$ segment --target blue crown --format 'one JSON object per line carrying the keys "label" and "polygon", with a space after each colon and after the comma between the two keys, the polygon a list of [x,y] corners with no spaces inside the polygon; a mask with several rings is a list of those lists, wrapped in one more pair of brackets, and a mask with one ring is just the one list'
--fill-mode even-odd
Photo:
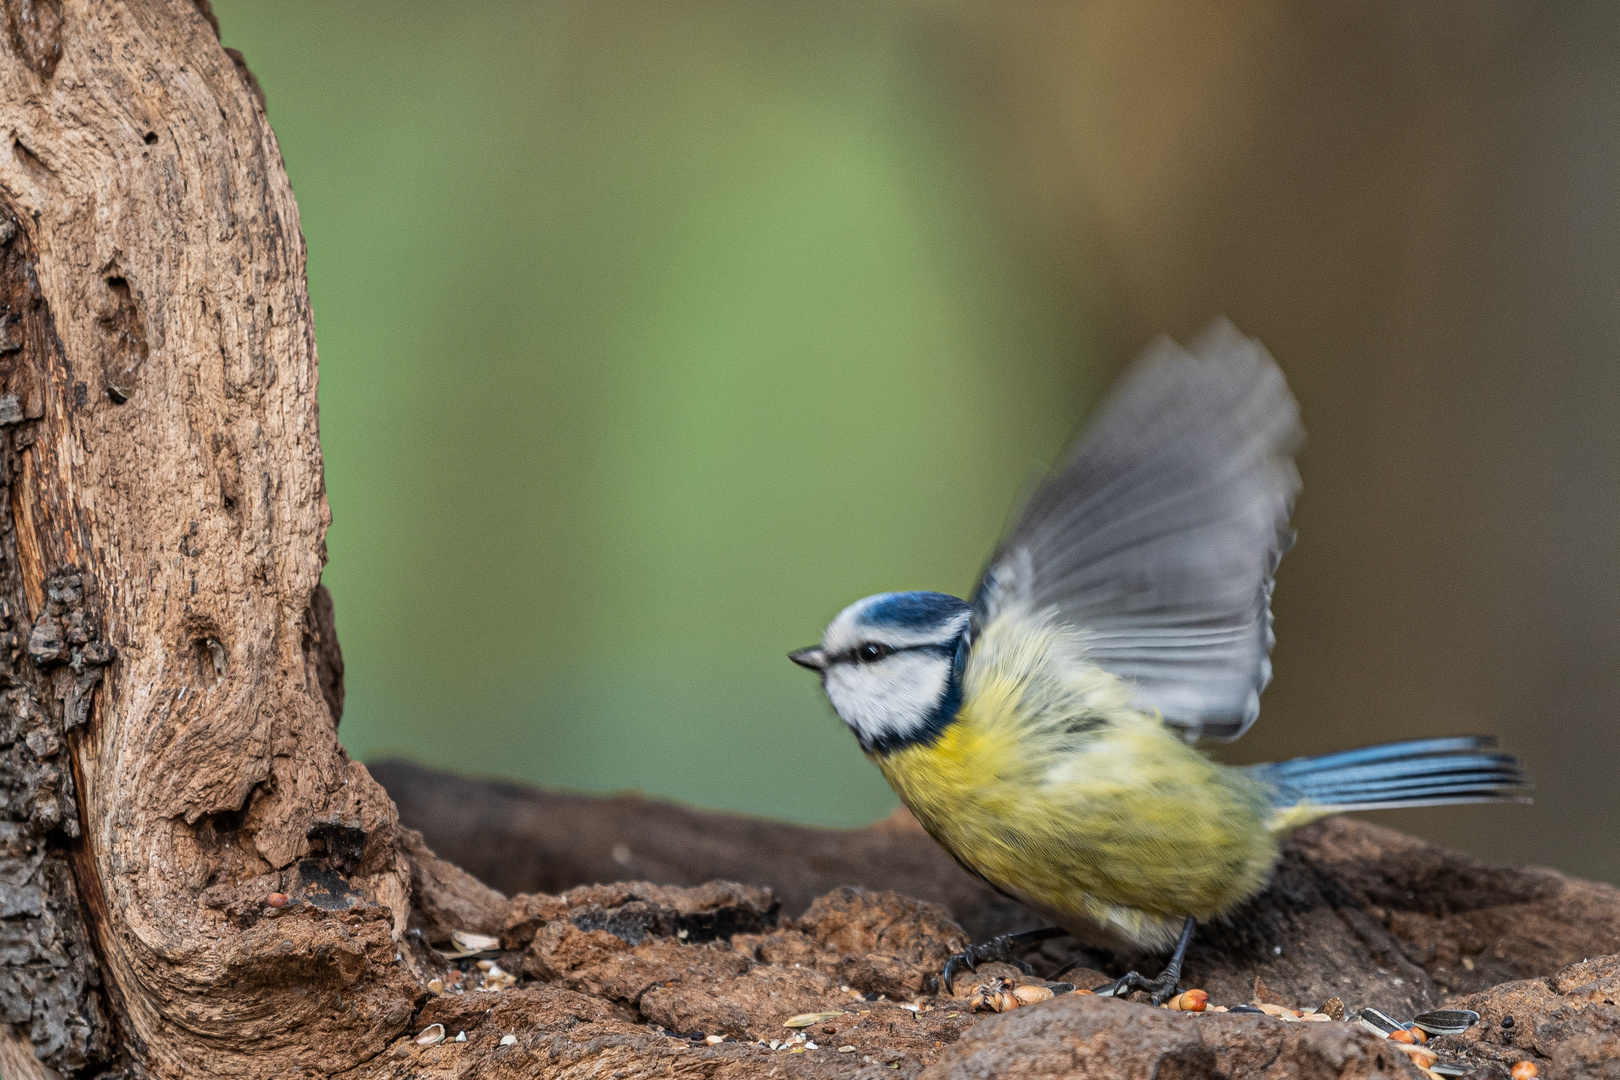
{"label": "blue crown", "polygon": [[969,610],[969,605],[961,599],[937,592],[915,591],[883,594],[873,598],[873,602],[860,613],[861,622],[870,626],[880,626],[917,631],[922,631],[947,625]]}

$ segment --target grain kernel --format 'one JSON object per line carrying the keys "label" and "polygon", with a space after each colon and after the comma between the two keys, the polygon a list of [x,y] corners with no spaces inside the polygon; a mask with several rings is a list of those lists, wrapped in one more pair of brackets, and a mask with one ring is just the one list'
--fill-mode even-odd
{"label": "grain kernel", "polygon": [[1401,1045],[1399,1048],[1405,1052],[1413,1062],[1421,1068],[1428,1068],[1438,1062],[1438,1054],[1426,1047]]}

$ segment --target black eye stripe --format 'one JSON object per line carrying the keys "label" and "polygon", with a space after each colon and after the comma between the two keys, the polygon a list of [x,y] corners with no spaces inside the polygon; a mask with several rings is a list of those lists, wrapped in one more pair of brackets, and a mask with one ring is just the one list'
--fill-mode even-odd
{"label": "black eye stripe", "polygon": [[934,652],[947,657],[955,652],[955,643],[946,644],[929,642],[905,646],[895,646],[877,642],[863,642],[831,658],[832,663],[843,663],[858,664],[873,663],[899,653],[914,652]]}

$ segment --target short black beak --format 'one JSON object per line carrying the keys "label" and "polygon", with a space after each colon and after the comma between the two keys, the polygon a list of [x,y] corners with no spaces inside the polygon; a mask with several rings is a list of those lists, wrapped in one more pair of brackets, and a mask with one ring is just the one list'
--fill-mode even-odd
{"label": "short black beak", "polygon": [[821,672],[827,668],[827,656],[824,650],[818,646],[813,646],[796,651],[789,654],[789,659],[801,666],[814,671]]}

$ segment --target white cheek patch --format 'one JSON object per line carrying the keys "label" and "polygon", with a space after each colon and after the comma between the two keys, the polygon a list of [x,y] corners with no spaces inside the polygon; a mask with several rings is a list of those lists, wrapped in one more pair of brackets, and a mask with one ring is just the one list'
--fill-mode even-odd
{"label": "white cheek patch", "polygon": [[873,664],[836,664],[826,673],[826,692],[839,716],[866,741],[901,738],[921,730],[938,707],[947,689],[950,660],[932,649],[898,653]]}

